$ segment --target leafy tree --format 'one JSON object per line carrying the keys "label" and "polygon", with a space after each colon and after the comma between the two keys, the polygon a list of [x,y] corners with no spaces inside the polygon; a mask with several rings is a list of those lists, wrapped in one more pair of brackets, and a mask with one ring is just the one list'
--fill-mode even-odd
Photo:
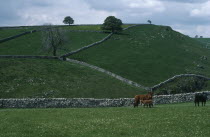
{"label": "leafy tree", "polygon": [[150,24],[153,22],[150,20],[146,21]]}
{"label": "leafy tree", "polygon": [[57,27],[53,27],[52,25],[47,25],[49,26],[45,26],[42,32],[43,50],[44,48],[44,50],[49,52],[52,51],[53,55],[54,56],[58,55],[56,54],[58,49],[63,46],[64,42],[64,35],[62,31],[62,30]]}
{"label": "leafy tree", "polygon": [[72,19],[70,16],[66,16],[63,21],[64,24],[69,24],[69,25],[74,23],[73,17]]}
{"label": "leafy tree", "polygon": [[101,28],[103,30],[108,30],[113,32],[111,33],[115,33],[118,32],[122,30],[122,26],[120,25],[122,25],[122,21],[121,20],[114,17],[114,16],[110,16],[105,19],[103,24]]}

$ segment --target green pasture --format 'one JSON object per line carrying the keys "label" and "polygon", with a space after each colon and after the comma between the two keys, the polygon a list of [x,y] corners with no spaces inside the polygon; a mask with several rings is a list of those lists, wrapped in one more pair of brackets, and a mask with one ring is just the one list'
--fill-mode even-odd
{"label": "green pasture", "polygon": [[178,32],[174,31],[168,27],[164,26],[148,25],[141,25],[143,26],[134,27],[124,31],[122,34],[114,34],[110,39],[99,45],[88,49],[73,55],[69,57],[75,59],[82,61],[101,67],[126,78],[141,84],[145,86],[152,86],[161,82],[175,75],[188,73],[199,74],[209,76],[210,70],[210,64],[209,60],[202,60],[201,57],[205,56],[210,59],[210,50],[207,50],[201,46],[201,43]]}
{"label": "green pasture", "polygon": [[48,137],[141,137],[204,137],[208,137],[210,134],[210,121],[209,119],[210,115],[209,104],[205,107],[194,107],[193,103],[183,103],[181,104],[155,105],[154,108],[145,108],[141,107],[137,108],[130,107],[114,108],[78,108],[56,109],[0,109],[0,137],[35,137],[39,136]]}
{"label": "green pasture", "polygon": [[21,33],[33,30],[33,28],[12,28],[8,29],[0,28],[0,39],[2,39],[16,35],[20,34]]}
{"label": "green pasture", "polygon": [[[35,33],[29,34],[0,44],[0,55],[51,55],[52,57],[52,53],[47,51],[44,51],[43,48],[42,38],[42,34],[41,32],[37,32]],[[86,46],[102,39],[108,35],[109,34],[103,33],[83,32],[72,32],[64,31],[65,43],[63,46],[64,47],[59,48],[57,52],[57,55],[62,55],[74,50],[75,50],[84,46]]]}
{"label": "green pasture", "polygon": [[143,93],[144,90],[126,84],[116,79],[102,73],[80,65],[62,61],[58,60],[30,59],[0,59],[0,98],[30,98],[34,97],[57,98],[121,98],[134,97],[136,94]]}

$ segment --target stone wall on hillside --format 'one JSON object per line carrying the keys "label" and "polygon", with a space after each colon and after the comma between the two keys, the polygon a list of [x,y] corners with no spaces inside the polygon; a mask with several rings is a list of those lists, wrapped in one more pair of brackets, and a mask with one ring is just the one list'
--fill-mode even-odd
{"label": "stone wall on hillside", "polygon": [[36,32],[38,31],[36,30],[31,30],[33,31],[29,31],[18,34],[7,38],[1,39],[0,38],[0,43],[2,43],[16,38],[29,34]]}
{"label": "stone wall on hillside", "polygon": [[[0,99],[0,108],[84,108],[103,107],[133,107],[134,98],[130,98],[110,99],[104,99],[84,98],[26,98],[24,99]],[[160,104],[180,103],[183,102],[192,102],[192,106],[193,105],[194,95],[196,93],[186,93],[186,94],[166,95],[162,95],[156,96],[155,95],[153,100],[155,105]],[[205,91],[208,95],[208,101],[210,98],[210,91]]]}
{"label": "stone wall on hillside", "polygon": [[31,55],[0,55],[0,58],[22,58],[35,59],[60,59],[58,57],[54,56],[37,56],[33,55],[35,56]]}
{"label": "stone wall on hillside", "polygon": [[106,36],[106,37],[101,40],[91,44],[83,47],[81,48],[66,54],[61,56],[60,58],[64,58],[77,53],[84,50],[94,46],[102,43],[108,39],[114,34],[112,33],[110,33],[110,34]]}
{"label": "stone wall on hillside", "polygon": [[104,69],[90,64],[84,62],[71,59],[67,58],[66,60],[70,62],[82,65],[98,71],[104,73],[117,79],[123,82],[125,82],[125,83],[133,86],[142,88],[149,91],[151,89],[148,87],[146,87],[139,84],[128,79],[122,77],[118,75]]}

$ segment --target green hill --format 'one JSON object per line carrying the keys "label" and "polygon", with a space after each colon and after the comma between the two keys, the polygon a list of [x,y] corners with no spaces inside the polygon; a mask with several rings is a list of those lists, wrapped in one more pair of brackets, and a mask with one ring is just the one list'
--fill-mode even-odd
{"label": "green hill", "polygon": [[142,90],[128,85],[122,82],[104,74],[93,70],[86,67],[80,66],[76,64],[61,61],[57,60],[50,60],[28,59],[0,59],[0,98],[15,98],[38,97],[44,97],[67,98],[115,98],[132,97],[137,94]]}
{"label": "green hill", "polygon": [[[41,32],[38,32],[30,34],[11,40],[0,44],[0,55],[52,55],[52,53],[49,53],[42,50],[42,34]],[[64,31],[66,42],[63,48],[59,49],[58,51],[58,55],[61,55],[69,52],[76,49],[80,48],[89,44],[91,44],[96,41],[100,40],[109,34],[102,33],[82,32],[74,32]]]}
{"label": "green hill", "polygon": [[[145,86],[152,86],[161,82],[177,74],[188,73],[201,74],[209,77],[210,65],[209,59],[210,55],[210,51],[205,48],[202,43],[172,30],[169,26],[142,25],[140,26],[131,28],[126,30],[119,34],[115,34],[109,39],[103,43],[73,55],[69,57],[75,59],[100,67]],[[132,97],[145,91],[139,88],[133,87],[123,83],[107,75],[85,67],[76,64],[54,60],[22,59],[0,59],[0,98],[12,98],[35,97],[83,97],[106,98]],[[0,55],[51,55],[51,53],[42,51],[41,31],[30,34],[0,44]],[[58,50],[58,55],[62,55],[102,39],[108,35],[107,33],[85,32],[73,32],[68,30],[92,30],[96,31],[100,30],[100,25],[87,26],[66,26],[62,27],[68,40],[64,47]],[[8,35],[17,34],[19,30],[16,29],[8,31]],[[177,84],[172,83],[170,86],[177,87]],[[124,28],[131,25],[123,25]],[[180,83],[180,79],[174,82]]]}
{"label": "green hill", "polygon": [[147,25],[142,25],[140,26],[131,28],[125,31],[121,34],[117,34],[113,35],[110,39],[103,43],[99,45],[89,49],[83,51],[77,54],[70,56],[71,58],[86,62],[103,68],[129,79],[146,86],[152,86],[173,76],[179,74],[188,73],[201,74],[209,76],[210,68],[210,62],[201,58],[204,56],[209,59],[210,55],[210,51],[203,48],[199,42],[178,32],[174,31],[169,27],[165,26]]}

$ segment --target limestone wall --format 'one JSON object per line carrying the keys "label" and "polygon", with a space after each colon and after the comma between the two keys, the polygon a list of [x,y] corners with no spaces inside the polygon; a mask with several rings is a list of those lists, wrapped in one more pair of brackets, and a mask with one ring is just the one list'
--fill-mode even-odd
{"label": "limestone wall", "polygon": [[[134,98],[129,98],[109,99],[104,99],[84,98],[26,98],[24,99],[0,99],[0,108],[82,108],[101,107],[133,107]],[[193,105],[194,95],[196,93],[186,93],[186,94],[166,95],[164,95],[154,96],[153,100],[155,105],[160,104],[180,103],[181,102],[192,102]],[[210,91],[205,91],[208,95],[208,101],[210,98]]]}
{"label": "limestone wall", "polygon": [[23,58],[36,59],[60,59],[58,57],[54,56],[40,56],[26,55],[0,55],[0,58]]}
{"label": "limestone wall", "polygon": [[38,30],[34,30],[30,31],[24,32],[23,33],[9,37],[8,38],[0,39],[0,43],[2,43],[16,38],[29,34],[36,32]]}
{"label": "limestone wall", "polygon": [[90,64],[84,62],[71,59],[67,58],[66,60],[70,62],[78,64],[91,68],[100,72],[102,72],[119,80],[133,86],[142,88],[149,91],[151,89],[148,87],[146,87],[135,82],[128,79],[122,77],[118,75],[104,69]]}
{"label": "limestone wall", "polygon": [[110,34],[101,40],[86,46],[85,46],[81,48],[66,54],[61,56],[60,58],[68,57],[69,56],[84,50],[99,44],[102,43],[108,39],[114,34],[112,33],[110,33]]}

